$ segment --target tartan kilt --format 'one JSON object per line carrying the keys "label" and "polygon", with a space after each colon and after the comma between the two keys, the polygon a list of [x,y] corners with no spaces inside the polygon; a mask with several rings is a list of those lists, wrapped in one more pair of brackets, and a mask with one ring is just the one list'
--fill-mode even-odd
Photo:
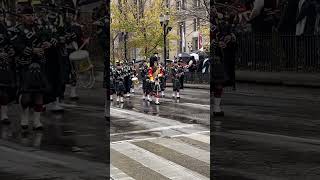
{"label": "tartan kilt", "polygon": [[11,70],[10,71],[6,71],[0,70],[0,87],[6,87],[11,88],[16,87],[15,72]]}
{"label": "tartan kilt", "polygon": [[9,98],[9,103],[14,101],[17,100],[17,88],[15,87],[10,87],[0,86],[0,97],[3,96],[8,96]]}
{"label": "tartan kilt", "polygon": [[146,79],[143,79],[142,82],[142,87],[143,91],[147,91],[147,83]]}
{"label": "tartan kilt", "polygon": [[113,79],[111,77],[110,79],[110,85],[109,89],[113,91],[115,91],[115,83]]}
{"label": "tartan kilt", "polygon": [[160,85],[161,91],[164,91],[166,87],[165,82],[165,77],[158,78],[160,79]]}
{"label": "tartan kilt", "polygon": [[149,81],[147,81],[147,93],[150,93],[154,91],[155,86],[155,82]]}
{"label": "tartan kilt", "polygon": [[120,92],[124,93],[126,90],[125,86],[123,81],[119,81],[115,83],[115,89],[117,93],[122,93]]}
{"label": "tartan kilt", "polygon": [[234,79],[233,75],[235,72],[235,67],[234,61],[233,63],[235,57],[233,55],[231,51],[223,50],[223,52],[222,54],[220,49],[220,52],[214,56],[213,62],[211,66],[212,68],[211,74],[212,80],[214,85],[223,85],[224,87],[231,86],[234,84]]}
{"label": "tartan kilt", "polygon": [[19,92],[22,93],[42,93],[40,94],[48,93],[51,87],[50,87],[45,71],[44,67],[40,67],[40,72],[34,73],[31,72],[29,67],[23,67],[19,72],[19,81],[20,79],[19,86]]}
{"label": "tartan kilt", "polygon": [[176,78],[175,77],[172,81],[173,87],[173,91],[177,91],[180,90],[181,86],[180,79]]}

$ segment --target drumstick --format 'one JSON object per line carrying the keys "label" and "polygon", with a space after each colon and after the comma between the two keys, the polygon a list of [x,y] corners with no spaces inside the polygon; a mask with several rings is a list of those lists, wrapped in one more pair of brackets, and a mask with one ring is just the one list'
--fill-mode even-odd
{"label": "drumstick", "polygon": [[80,50],[89,42],[90,38],[90,37],[85,40],[85,41],[78,50]]}

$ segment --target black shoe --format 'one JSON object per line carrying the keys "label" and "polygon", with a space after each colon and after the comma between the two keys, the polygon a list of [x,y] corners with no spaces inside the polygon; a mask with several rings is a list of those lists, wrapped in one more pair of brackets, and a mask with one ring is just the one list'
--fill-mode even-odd
{"label": "black shoe", "polygon": [[220,112],[214,112],[214,116],[219,117],[223,117],[224,116],[224,112],[222,111]]}
{"label": "black shoe", "polygon": [[2,122],[1,123],[4,125],[10,125],[11,123],[9,119],[4,119],[0,121]]}
{"label": "black shoe", "polygon": [[43,126],[38,126],[40,127],[33,127],[33,130],[36,131],[43,131],[44,130]]}
{"label": "black shoe", "polygon": [[26,130],[28,130],[29,126],[27,125],[21,125],[21,129],[25,131]]}

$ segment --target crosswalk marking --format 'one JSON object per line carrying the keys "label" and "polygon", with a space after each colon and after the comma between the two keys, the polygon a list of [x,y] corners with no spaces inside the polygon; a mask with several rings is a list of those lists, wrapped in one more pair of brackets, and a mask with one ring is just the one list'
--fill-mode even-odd
{"label": "crosswalk marking", "polygon": [[179,129],[184,128],[193,127],[195,126],[190,124],[188,125],[184,125],[170,126],[155,128],[150,129],[146,130],[132,131],[120,133],[114,133],[109,136],[125,135],[132,134],[144,133],[149,132],[160,131],[174,129]]}
{"label": "crosswalk marking", "polygon": [[134,179],[123,172],[117,168],[112,165],[110,165],[110,169],[112,173],[111,174],[111,178],[115,180],[134,180]]}
{"label": "crosswalk marking", "polygon": [[[161,138],[152,138],[140,140],[132,141],[124,141],[113,143],[111,145],[112,152],[114,151],[123,155],[151,170],[160,174],[165,177],[169,179],[176,180],[208,180],[209,179],[210,152],[191,145],[183,142],[178,139],[174,138]],[[167,148],[167,153],[171,152],[176,152],[185,155],[181,157],[189,157],[187,162],[183,162],[187,159],[169,159],[164,155],[162,155],[156,152],[153,147],[159,145],[163,147]],[[128,180],[134,179],[134,177],[130,177],[124,173],[124,171],[120,168],[111,166],[111,177],[115,180],[125,180],[123,178],[129,178]],[[196,141],[208,144],[210,137],[204,137],[205,135],[198,133],[193,133],[195,134],[176,136],[179,137],[187,137]],[[199,163],[202,162],[207,165],[207,169],[203,166],[201,167],[208,170],[202,171],[195,171],[198,166],[194,166],[194,164],[190,166],[181,164],[180,162],[189,163],[195,163],[188,161],[193,159],[193,161],[198,160]],[[148,148],[147,149],[146,141],[155,145]],[[131,170],[125,169],[126,173]],[[115,162],[111,162],[111,164],[118,164]],[[138,172],[131,172],[133,175]],[[142,146],[141,144],[145,144],[146,146]],[[115,157],[112,161],[116,161]]]}
{"label": "crosswalk marking", "polygon": [[[150,132],[158,136],[162,136],[164,135],[169,136],[181,134],[192,133],[207,130],[207,129],[208,128],[198,124],[188,124],[181,122],[172,119],[154,116],[153,115],[150,119],[150,115],[138,112],[136,112],[128,110],[113,108],[111,108],[111,117],[113,117],[121,119],[125,119],[126,121],[130,121],[130,124],[143,128],[138,130],[134,131],[114,133],[111,134],[111,138],[120,135],[130,135],[137,134],[150,133]],[[113,121],[116,122],[118,121]]]}
{"label": "crosswalk marking", "polygon": [[147,167],[148,167],[159,173],[160,173],[168,178],[176,180],[194,180],[198,179],[201,180],[210,179],[197,173],[187,169],[177,164],[155,155],[135,145],[125,142],[124,143],[114,144],[113,144],[111,148],[131,158]]}
{"label": "crosswalk marking", "polygon": [[205,151],[198,148],[196,148],[192,146],[178,141],[174,141],[170,139],[162,138],[158,138],[160,139],[150,140],[148,141],[158,144],[176,151],[194,158],[204,162],[210,164],[210,152]]}
{"label": "crosswalk marking", "polygon": [[202,135],[204,134],[194,133],[196,134],[186,135],[182,135],[172,136],[175,137],[184,136],[194,140],[209,144],[210,144],[210,136]]}
{"label": "crosswalk marking", "polygon": [[179,125],[184,124],[178,121],[172,120],[171,119],[154,116],[153,115],[151,119],[150,116],[150,115],[142,113],[132,111],[128,110],[120,109],[111,107],[110,115],[112,116],[119,117],[123,117],[129,119],[135,119],[133,120],[144,122],[144,124],[148,124],[146,122],[149,124],[153,122],[159,124],[161,121],[161,124],[172,125]]}

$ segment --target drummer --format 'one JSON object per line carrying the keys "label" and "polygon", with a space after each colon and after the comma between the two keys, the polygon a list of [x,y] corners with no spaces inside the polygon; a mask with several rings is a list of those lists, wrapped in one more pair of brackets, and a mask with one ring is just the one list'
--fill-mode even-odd
{"label": "drummer", "polygon": [[[66,14],[66,31],[68,34],[67,42],[68,41],[70,42],[67,46],[68,55],[75,51],[79,49],[79,47],[83,42],[83,37],[82,26],[78,23],[77,22],[78,15],[77,15],[75,10],[68,10]],[[69,75],[69,79],[68,79],[71,86],[70,96],[71,100],[78,100],[79,98],[76,91],[77,79],[75,69],[73,68],[75,66],[70,60],[68,66],[67,70]]]}

